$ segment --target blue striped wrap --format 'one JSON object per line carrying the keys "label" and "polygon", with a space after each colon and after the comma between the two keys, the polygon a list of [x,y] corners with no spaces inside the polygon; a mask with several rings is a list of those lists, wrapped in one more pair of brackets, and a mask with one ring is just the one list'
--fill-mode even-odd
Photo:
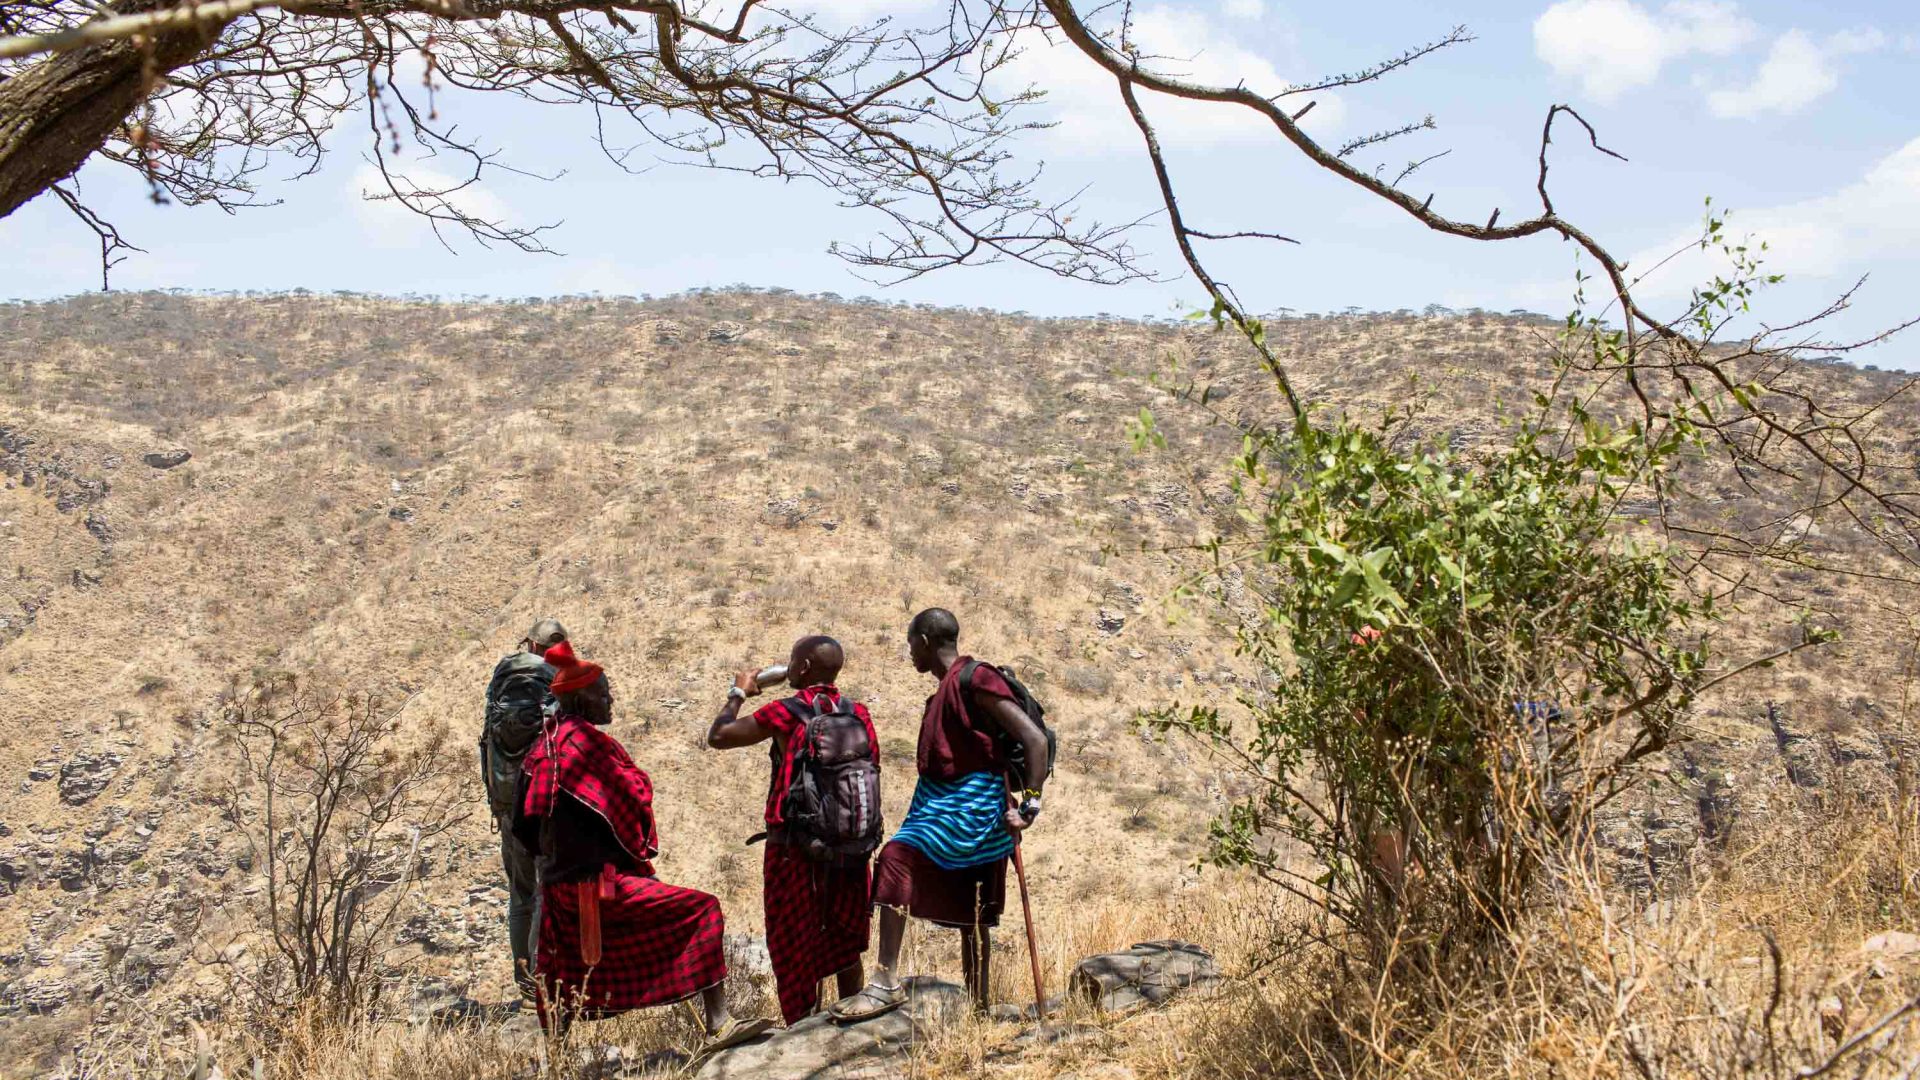
{"label": "blue striped wrap", "polygon": [[1002,820],[1007,807],[1007,791],[1004,780],[995,772],[974,772],[951,782],[920,777],[906,817],[892,839],[920,850],[941,869],[954,870],[978,866],[1009,857],[1015,845]]}

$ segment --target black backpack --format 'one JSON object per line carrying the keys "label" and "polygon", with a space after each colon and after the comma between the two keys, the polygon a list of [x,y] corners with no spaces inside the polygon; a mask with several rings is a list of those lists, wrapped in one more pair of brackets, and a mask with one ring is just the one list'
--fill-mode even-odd
{"label": "black backpack", "polygon": [[530,652],[507,656],[497,666],[487,691],[485,717],[480,743],[482,770],[490,808],[496,816],[511,815],[517,800],[522,761],[542,728],[542,709],[555,670]]}
{"label": "black backpack", "polygon": [[[1018,678],[1010,667],[995,665],[995,669],[1007,683],[1022,711],[1043,731],[1047,746],[1047,761],[1043,779],[1053,776],[1057,751],[1057,736],[1055,730],[1045,722],[1045,708]],[[1021,782],[1031,779],[1026,767],[1026,746],[1000,727],[996,722],[985,727],[991,731],[1003,758]],[[983,662],[971,659],[961,673],[962,692],[971,692],[974,673]],[[971,698],[962,698],[971,712]]]}
{"label": "black backpack", "polygon": [[852,863],[863,860],[879,847],[884,831],[879,767],[869,730],[854,711],[854,703],[843,696],[832,698],[818,695],[810,708],[800,697],[788,698],[783,704],[801,721],[792,750],[793,768],[782,808],[786,842],[812,861]]}

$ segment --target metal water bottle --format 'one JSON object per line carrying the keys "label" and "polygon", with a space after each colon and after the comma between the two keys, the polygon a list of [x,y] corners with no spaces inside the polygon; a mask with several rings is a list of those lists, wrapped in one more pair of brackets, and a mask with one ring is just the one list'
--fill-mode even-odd
{"label": "metal water bottle", "polygon": [[785,683],[787,677],[788,665],[784,663],[778,663],[762,669],[755,676],[756,683],[762,690]]}

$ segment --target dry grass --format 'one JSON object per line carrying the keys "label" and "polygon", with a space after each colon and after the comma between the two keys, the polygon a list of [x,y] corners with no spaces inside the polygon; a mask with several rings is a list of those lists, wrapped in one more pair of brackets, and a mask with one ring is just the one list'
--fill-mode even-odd
{"label": "dry grass", "polygon": [[[1913,805],[1859,803],[1826,813],[1805,831],[1782,830],[1765,847],[1729,860],[1684,896],[1635,906],[1585,872],[1563,877],[1521,934],[1494,952],[1432,972],[1407,963],[1383,980],[1343,966],[1329,943],[1309,941],[1312,913],[1245,880],[1216,875],[1160,905],[1104,902],[1040,927],[1048,981],[1056,989],[1078,956],[1171,935],[1213,947],[1230,982],[1214,994],[1178,999],[1170,1008],[1118,1018],[1099,1016],[1076,1002],[1055,1023],[1073,1033],[1057,1045],[1029,1045],[1024,1024],[970,1020],[940,1032],[899,1062],[899,1074],[932,1077],[1379,1077],[1478,1080],[1487,1077],[1903,1077],[1920,1061],[1920,1030],[1909,1010],[1920,1000],[1920,954],[1862,948],[1873,935],[1913,925],[1920,909],[1920,847],[1914,846]],[[184,1076],[200,1047],[230,1075],[248,1076],[257,1056],[262,1076],[282,1080],[492,1080],[513,1077],[601,1077],[613,1046],[629,1069],[652,1052],[690,1049],[697,1031],[682,1009],[576,1026],[572,1039],[552,1042],[486,1025],[450,1028],[356,1021],[336,1024],[306,1013],[272,1026],[213,1024],[169,1038],[126,1039],[98,1048],[78,1076]],[[951,935],[914,931],[908,967],[958,977]],[[1031,998],[1023,947],[998,950],[997,997],[1011,1002]]]}
{"label": "dry grass", "polygon": [[[1740,811],[1649,922],[1645,894],[1589,893],[1514,953],[1558,981],[1530,989],[1519,959],[1382,997],[1379,1012],[1313,947],[1260,964],[1302,914],[1190,867],[1206,818],[1232,790],[1206,760],[1131,737],[1126,720],[1143,704],[1230,704],[1245,677],[1220,626],[1157,617],[1179,567],[1136,546],[1180,542],[1232,518],[1216,466],[1229,440],[1189,416],[1164,416],[1171,453],[1129,454],[1122,424],[1156,396],[1136,377],[1170,357],[1224,391],[1224,408],[1256,416],[1272,404],[1237,344],[1197,328],[848,305],[788,295],[712,293],[653,300],[438,305],[367,298],[120,295],[0,308],[0,395],[37,479],[0,486],[0,774],[15,779],[105,748],[124,759],[107,789],[74,805],[47,779],[4,794],[0,892],[0,1005],[38,978],[64,979],[74,993],[57,1012],[0,1016],[0,1073],[43,1076],[77,1046],[98,1048],[94,1076],[135,1072],[124,1037],[148,1046],[147,1063],[190,1061],[195,1041],[172,1010],[201,1015],[226,1074],[335,1077],[495,1077],[524,1066],[538,1047],[485,1028],[440,1032],[391,1021],[246,1027],[205,973],[208,954],[245,937],[253,884],[214,799],[225,776],[207,706],[231,677],[276,670],[346,670],[411,698],[407,720],[471,733],[485,670],[537,614],[557,614],[616,679],[619,736],[656,779],[668,877],[719,894],[734,932],[758,931],[758,877],[742,847],[765,787],[764,757],[706,753],[698,741],[729,670],[776,655],[797,635],[831,629],[849,645],[848,684],[876,706],[891,806],[906,804],[913,723],[927,688],[900,657],[905,617],[936,602],[960,611],[975,652],[1017,664],[1047,701],[1063,736],[1061,773],[1029,855],[1051,986],[1084,954],[1166,935],[1210,944],[1242,978],[1227,995],[1101,1026],[1111,1037],[1005,1058],[1015,1026],[971,1026],[922,1048],[919,1071],[1174,1075],[1312,1074],[1537,1072],[1634,1071],[1610,1012],[1576,974],[1631,960],[1647,1022],[1697,1034],[1715,1010],[1749,1010],[1772,971],[1754,924],[1771,927],[1787,961],[1783,998],[1802,1008],[1871,931],[1911,927],[1911,821],[1870,805],[1804,810],[1781,772],[1763,706],[1774,700],[1835,759],[1827,791],[1853,787],[1861,745],[1910,748],[1887,724],[1902,661],[1880,630],[1903,599],[1826,575],[1786,574],[1782,592],[1860,629],[1845,645],[1701,704],[1693,769],[1729,778]],[[1274,342],[1313,396],[1361,412],[1401,401],[1416,371],[1432,397],[1426,426],[1470,443],[1495,433],[1494,402],[1520,400],[1548,375],[1538,321],[1384,315],[1276,322]],[[424,855],[420,908],[465,939],[398,950],[395,967],[489,1002],[508,995],[501,914],[483,892],[501,873],[490,829],[476,820]],[[685,1041],[684,1022],[654,1016],[586,1029],[645,1050]],[[1030,993],[1017,925],[1009,919],[996,954],[998,996],[1018,1002]],[[1823,368],[1808,375],[1828,398],[1871,399],[1895,376]],[[956,977],[956,944],[916,930],[914,965]],[[1710,476],[1701,492],[1744,520],[1770,505]],[[704,328],[725,319],[750,327],[741,346],[707,345]],[[140,455],[179,445],[196,455],[177,470],[149,470]],[[1920,422],[1906,403],[1885,417],[1887,439],[1910,439]],[[1730,627],[1729,649],[1772,632],[1758,621]],[[1550,1069],[1533,1046],[1540,1039],[1576,1054]],[[1119,634],[1095,627],[1103,607],[1127,617]],[[1712,972],[1711,999],[1681,974]],[[130,982],[130,956],[153,965]]]}

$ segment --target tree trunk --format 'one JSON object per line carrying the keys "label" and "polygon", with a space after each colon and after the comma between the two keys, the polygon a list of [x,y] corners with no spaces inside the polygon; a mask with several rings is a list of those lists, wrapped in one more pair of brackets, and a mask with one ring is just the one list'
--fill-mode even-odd
{"label": "tree trunk", "polygon": [[[159,77],[193,60],[216,40],[227,23],[219,20],[156,35],[140,46],[127,41],[112,41],[47,56],[12,78],[0,82],[0,219],[70,175],[108,140],[145,97]],[[116,5],[122,15],[165,6],[166,0]]]}

